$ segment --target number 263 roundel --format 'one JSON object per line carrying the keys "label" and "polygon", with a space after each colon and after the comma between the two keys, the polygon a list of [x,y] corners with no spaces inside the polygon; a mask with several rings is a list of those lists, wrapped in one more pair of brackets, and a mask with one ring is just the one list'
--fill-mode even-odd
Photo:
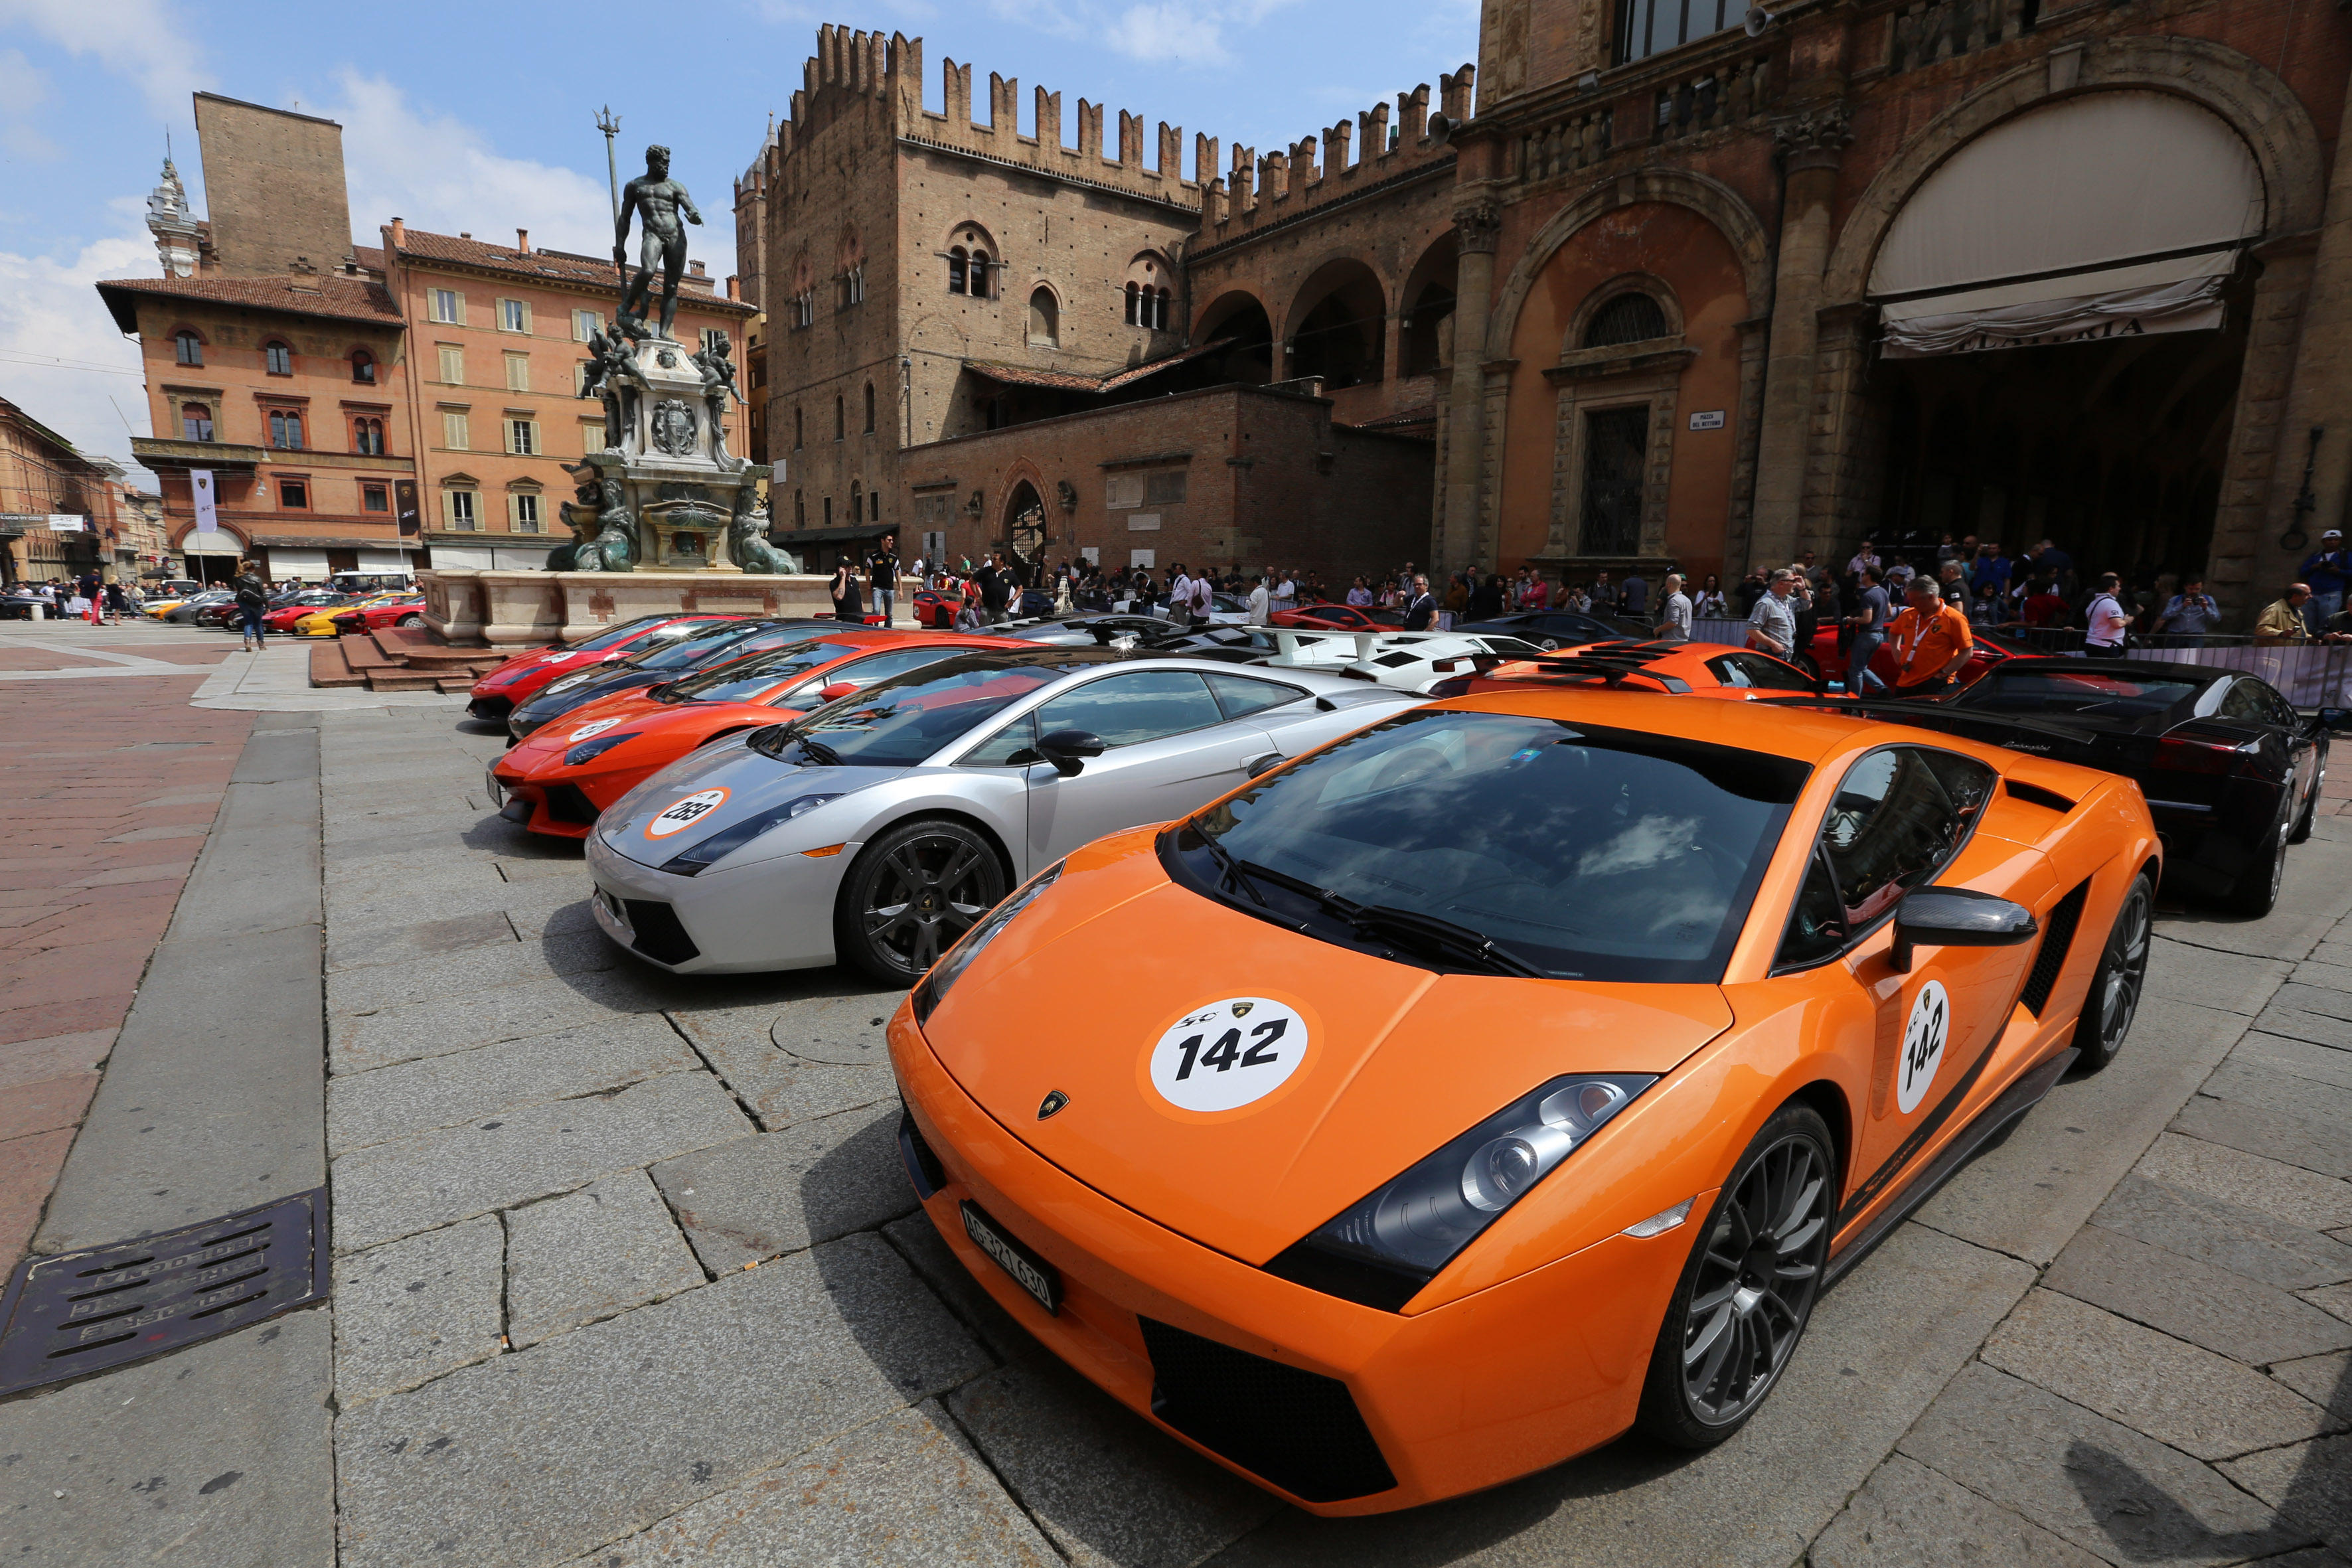
{"label": "number 263 roundel", "polygon": [[1152,1087],[1164,1100],[1181,1110],[1208,1113],[1236,1110],[1260,1100],[1285,1084],[1305,1059],[1310,1043],[1307,1024],[1297,1012],[1284,1004],[1263,997],[1235,997],[1199,1006],[1168,1028],[1153,1048],[1147,1068]]}
{"label": "number 263 roundel", "polygon": [[665,838],[689,827],[722,805],[730,794],[725,787],[715,787],[692,794],[673,803],[657,813],[648,821],[644,830],[645,836],[652,839]]}

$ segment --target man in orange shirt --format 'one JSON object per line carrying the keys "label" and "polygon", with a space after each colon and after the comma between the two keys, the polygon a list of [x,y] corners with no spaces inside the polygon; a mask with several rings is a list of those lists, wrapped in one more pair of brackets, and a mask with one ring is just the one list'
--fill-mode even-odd
{"label": "man in orange shirt", "polygon": [[1906,698],[1938,696],[1952,690],[1956,675],[1967,663],[1973,649],[1973,637],[1966,615],[1944,601],[1936,584],[1915,577],[1907,607],[1894,618],[1886,642],[1898,669],[1895,696]]}

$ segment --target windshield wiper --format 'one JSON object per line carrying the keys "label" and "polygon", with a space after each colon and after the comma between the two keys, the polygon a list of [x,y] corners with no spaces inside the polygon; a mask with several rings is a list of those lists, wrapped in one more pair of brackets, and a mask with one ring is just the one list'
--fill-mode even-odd
{"label": "windshield wiper", "polygon": [[1379,933],[1438,957],[1453,956],[1470,965],[1486,968],[1490,972],[1529,977],[1547,977],[1546,972],[1502,948],[1484,932],[1436,917],[1392,906],[1362,904],[1328,889],[1252,862],[1232,859],[1227,852],[1211,843],[1221,863],[1249,878],[1266,881],[1312,899],[1362,937]]}
{"label": "windshield wiper", "polygon": [[804,734],[795,734],[792,738],[805,752],[822,766],[837,767],[845,765],[839,754],[824,743],[817,742]]}
{"label": "windshield wiper", "polygon": [[1220,889],[1229,883],[1238,887],[1261,907],[1265,907],[1266,900],[1251,882],[1249,871],[1206,833],[1198,834],[1202,847],[1220,868],[1221,875],[1217,885]]}

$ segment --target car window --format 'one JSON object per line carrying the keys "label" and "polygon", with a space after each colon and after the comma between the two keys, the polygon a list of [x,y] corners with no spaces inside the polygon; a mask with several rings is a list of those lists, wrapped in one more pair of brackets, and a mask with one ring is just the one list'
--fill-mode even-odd
{"label": "car window", "polygon": [[698,633],[711,623],[705,621],[682,621],[650,628],[625,645],[629,651],[637,652],[665,647],[677,640]]}
{"label": "car window", "polygon": [[2059,660],[2040,658],[2014,667],[1996,667],[1954,700],[1956,705],[2009,712],[2064,714],[2076,713],[2133,718],[2159,714],[2198,699],[2209,687],[2205,679],[2171,676],[2153,669],[2147,675],[2120,676],[2110,672],[2064,668]]}
{"label": "car window", "polygon": [[2269,719],[2258,683],[2251,679],[2242,679],[2233,682],[2221,707],[2219,716],[2224,719],[2257,723],[2268,723]]}
{"label": "car window", "polygon": [[1921,747],[1894,746],[1873,752],[1853,764],[1834,796],[1822,830],[1822,857],[1834,881],[1848,933],[1859,931],[1896,902],[1905,891],[1927,882],[1956,851],[1997,775],[1991,768],[1957,754]]}
{"label": "car window", "polygon": [[993,720],[1003,708],[1081,667],[1045,663],[1003,664],[1002,655],[959,649],[952,658],[867,688],[856,697],[830,705],[798,723],[761,731],[755,744],[771,754],[785,754],[793,737],[804,735],[826,747],[846,765],[913,766]]}
{"label": "car window", "polygon": [[1040,734],[1049,735],[1060,730],[1077,730],[1096,734],[1109,748],[1136,744],[1223,722],[1225,717],[1200,674],[1187,670],[1147,670],[1123,673],[1085,684],[1042,705],[1036,715]]}
{"label": "car window", "polygon": [[1707,667],[1725,687],[1811,691],[1814,684],[1795,668],[1763,656],[1747,652],[1733,652],[1707,660]]}
{"label": "car window", "polygon": [[2259,680],[2248,682],[2257,687],[2272,723],[2290,730],[2300,729],[2299,718],[2292,705],[2273,688]]}
{"label": "car window", "polygon": [[754,635],[759,623],[717,622],[693,627],[686,636],[635,657],[634,662],[642,669],[684,669]]}
{"label": "car window", "polygon": [[806,640],[775,650],[733,660],[680,679],[667,689],[670,700],[742,701],[780,682],[787,681],[856,651],[859,644]]}
{"label": "car window", "polygon": [[1850,931],[1836,884],[1822,850],[1817,847],[1810,862],[1776,964],[1782,967],[1801,967],[1825,961],[1843,950]]}
{"label": "car window", "polygon": [[772,700],[788,703],[802,698],[812,698],[825,686],[842,681],[855,682],[861,688],[918,668],[966,649],[952,647],[923,646],[896,650],[852,662],[839,669],[826,672],[792,689],[790,692]]}
{"label": "car window", "polygon": [[1257,679],[1212,673],[1204,678],[1227,719],[1236,719],[1247,714],[1302,699],[1308,694],[1297,688]]}
{"label": "car window", "polygon": [[1043,760],[1035,748],[1036,730],[1034,716],[1024,714],[966,753],[961,765],[980,766],[1005,766],[1024,765]]}
{"label": "car window", "polygon": [[572,651],[602,651],[630,642],[643,631],[653,617],[640,616],[609,628],[572,647]]}

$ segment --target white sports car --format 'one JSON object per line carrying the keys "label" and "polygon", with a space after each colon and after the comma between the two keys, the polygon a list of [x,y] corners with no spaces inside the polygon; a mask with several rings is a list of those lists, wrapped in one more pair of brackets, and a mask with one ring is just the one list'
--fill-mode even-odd
{"label": "white sports car", "polygon": [[585,844],[600,925],[646,961],[682,973],[764,971],[851,962],[887,983],[910,984],[1021,880],[1097,837],[1185,816],[1267,767],[1394,714],[1414,701],[1408,694],[1323,671],[1281,670],[1116,649],[1053,647],[960,654],[871,687],[799,719],[712,742],[654,775],[604,812]]}
{"label": "white sports car", "polygon": [[1275,640],[1279,650],[1263,662],[1268,668],[1328,669],[1407,692],[1424,695],[1439,681],[1451,676],[1470,674],[1509,660],[1540,657],[1545,650],[1518,637],[1499,635],[1440,632],[1349,632],[1275,627],[1252,629]]}

